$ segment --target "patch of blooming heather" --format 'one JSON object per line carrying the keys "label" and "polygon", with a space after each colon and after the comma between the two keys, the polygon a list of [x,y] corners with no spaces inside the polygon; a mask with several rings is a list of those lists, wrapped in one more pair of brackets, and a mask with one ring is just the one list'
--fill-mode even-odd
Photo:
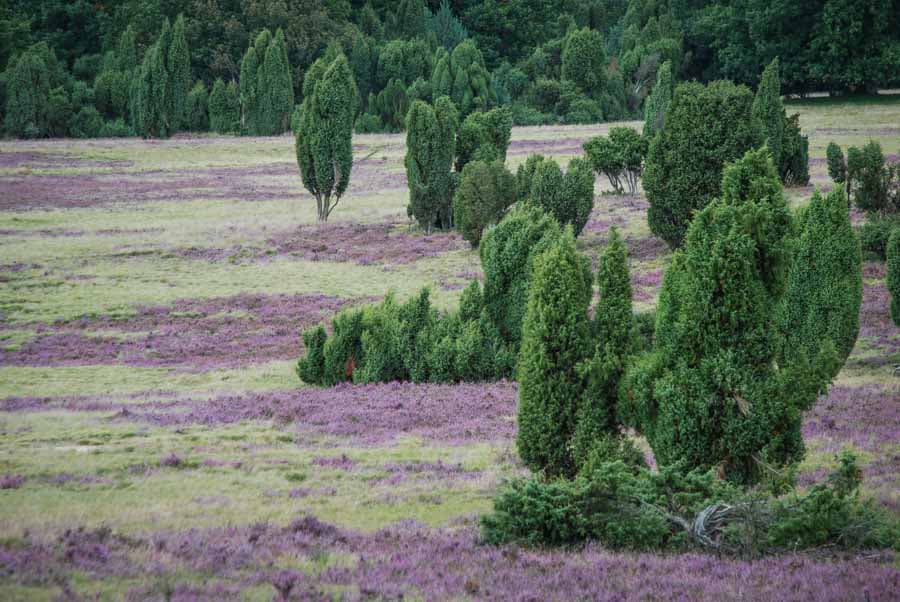
{"label": "patch of blooming heather", "polygon": [[126,319],[102,318],[85,318],[69,322],[35,326],[36,335],[13,351],[0,349],[0,364],[20,366],[59,366],[66,365],[123,364],[138,366],[175,366],[196,369],[238,366],[297,357],[298,329],[313,325],[334,314],[347,304],[347,300],[321,295],[281,295],[242,294],[230,297],[181,300],[169,306],[139,308],[137,315]]}
{"label": "patch of blooming heather", "polygon": [[69,153],[53,153],[22,151],[14,151],[10,152],[0,152],[0,169],[72,169],[115,168],[120,169],[133,166],[133,162],[128,160],[105,160],[85,159]]}
{"label": "patch of blooming heather", "polygon": [[867,346],[877,348],[878,353],[874,357],[853,358],[853,361],[865,365],[879,366],[897,363],[900,358],[900,328],[895,325],[890,317],[890,295],[886,283],[886,264],[878,262],[869,262],[864,265],[863,270],[864,285],[862,306],[860,312],[860,339],[865,339]]}
{"label": "patch of blooming heather", "polygon": [[641,271],[637,269],[630,269],[633,298],[637,301],[648,301],[654,297],[660,288],[663,274],[663,270],[653,270],[646,272]]}
{"label": "patch of blooming heather", "polygon": [[345,222],[327,224],[305,226],[274,236],[267,241],[278,255],[288,255],[314,261],[352,262],[364,265],[373,264],[406,264],[454,250],[466,249],[467,245],[457,232],[435,233],[427,236],[395,223],[361,224]]}
{"label": "patch of blooming heather", "polygon": [[17,489],[25,483],[26,479],[25,475],[15,474],[5,474],[0,477],[0,490],[11,489]]}
{"label": "patch of blooming heather", "polygon": [[512,140],[508,148],[507,156],[527,156],[532,154],[553,155],[579,155],[583,154],[583,145],[590,137],[586,135],[582,137],[549,137],[542,139],[526,139]]}
{"label": "patch of blooming heather", "polygon": [[[306,515],[283,528],[267,524],[181,532],[161,532],[139,537],[122,538],[103,531],[70,531],[54,542],[27,537],[14,544],[0,543],[0,579],[7,582],[48,586],[82,571],[95,580],[122,580],[141,574],[154,576],[130,591],[131,599],[156,598],[168,591],[172,600],[212,599],[214,593],[237,597],[241,590],[268,585],[279,599],[318,600],[340,587],[348,600],[392,599],[576,600],[786,600],[846,601],[859,598],[875,602],[893,600],[900,583],[900,570],[890,564],[889,554],[878,562],[849,559],[823,561],[795,554],[749,562],[696,554],[662,556],[643,554],[615,554],[595,545],[576,551],[541,552],[481,545],[474,527],[434,530],[408,521],[370,535],[341,529]],[[318,559],[347,559],[328,563],[312,573],[279,568],[281,558]],[[206,577],[202,580],[190,579],[194,574]]]}
{"label": "patch of blooming heather", "polygon": [[294,391],[272,392],[238,396],[227,396],[172,404],[168,407],[143,405],[130,410],[127,418],[169,426],[188,424],[217,425],[257,419],[274,419],[302,431],[346,438],[350,443],[379,444],[405,436],[418,436],[427,440],[459,444],[475,441],[511,440],[514,436],[517,389],[515,383],[503,382],[483,384],[437,385],[394,382],[366,385],[343,384],[330,388],[305,388]]}

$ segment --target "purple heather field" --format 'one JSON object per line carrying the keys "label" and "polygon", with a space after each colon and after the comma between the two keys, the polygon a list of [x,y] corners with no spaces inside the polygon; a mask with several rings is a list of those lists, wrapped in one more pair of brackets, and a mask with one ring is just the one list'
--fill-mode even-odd
{"label": "purple heather field", "polygon": [[[177,137],[168,141],[119,140],[0,142],[0,599],[9,600],[671,600],[896,600],[900,591],[900,561],[892,552],[790,554],[753,561],[698,554],[666,555],[615,553],[596,543],[580,549],[551,551],[487,546],[480,541],[477,521],[504,480],[527,474],[515,451],[517,385],[513,382],[449,385],[390,383],[322,389],[306,386],[294,374],[294,362],[303,352],[300,330],[328,321],[341,309],[380,300],[392,289],[403,299],[427,285],[438,308],[453,308],[468,280],[483,278],[478,255],[457,233],[424,234],[407,219],[403,135],[363,135],[354,138],[354,165],[350,189],[327,225],[316,225],[313,200],[301,185],[290,138]],[[900,380],[892,370],[900,361],[900,331],[890,320],[885,265],[870,261],[864,264],[864,295],[857,346],[835,383],[804,418],[807,455],[798,472],[804,488],[828,475],[841,449],[854,449],[864,470],[864,494],[891,512],[900,513]],[[654,308],[671,251],[647,229],[645,196],[614,196],[598,176],[594,211],[577,245],[595,263],[614,225],[627,243],[636,310]],[[879,139],[888,154],[897,154],[899,105],[837,107],[797,104],[811,143],[811,186],[787,191],[797,207],[818,187],[830,188],[824,158],[826,143]],[[582,143],[609,126],[515,127],[507,163],[513,169],[535,151],[562,161],[581,153]]]}

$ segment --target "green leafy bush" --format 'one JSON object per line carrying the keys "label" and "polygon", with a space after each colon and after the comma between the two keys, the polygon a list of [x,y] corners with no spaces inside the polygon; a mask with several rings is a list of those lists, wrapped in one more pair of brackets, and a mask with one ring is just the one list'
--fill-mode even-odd
{"label": "green leafy bush", "polygon": [[650,203],[648,219],[651,230],[674,248],[681,245],[693,215],[707,205],[719,194],[722,172],[726,164],[739,158],[748,150],[758,147],[764,141],[758,121],[752,116],[753,94],[746,87],[738,86],[726,81],[718,81],[706,86],[696,83],[685,83],[677,87],[667,114],[665,126],[650,144],[643,180],[643,185]]}
{"label": "green leafy bush", "polygon": [[185,124],[188,129],[193,132],[204,132],[209,130],[209,120],[208,111],[209,99],[207,90],[205,85],[202,81],[198,81],[191,90],[188,96],[187,101]]}
{"label": "green leafy bush", "polygon": [[479,245],[484,229],[500,220],[506,211],[516,200],[516,191],[515,176],[507,170],[500,160],[489,163],[479,161],[469,162],[463,169],[453,202],[454,216],[454,223],[465,239],[475,248]]}
{"label": "green leafy bush", "polygon": [[102,117],[95,107],[91,105],[87,105],[82,107],[74,116],[70,125],[70,136],[77,138],[91,138],[99,136],[104,124]]}
{"label": "green leafy bush", "polygon": [[211,130],[221,134],[231,134],[240,132],[240,103],[238,91],[233,81],[226,85],[223,80],[217,79],[210,94],[208,110]]}
{"label": "green leafy bush", "polygon": [[851,224],[846,198],[841,187],[824,196],[815,192],[809,205],[800,213],[797,225],[799,230],[786,292],[779,305],[777,315],[783,348],[782,356],[801,354],[808,360],[816,359],[823,343],[828,339],[835,346],[839,362],[835,363],[831,376],[835,376],[854,347],[859,331],[859,314],[862,298],[861,252],[859,242]]}
{"label": "green leafy bush", "polygon": [[599,175],[606,175],[616,194],[635,194],[642,171],[644,158],[647,152],[647,140],[631,128],[621,127],[614,127],[610,131],[608,136],[597,136],[584,143],[584,150],[593,170]]}
{"label": "green leafy bush", "polygon": [[673,90],[672,63],[667,60],[659,67],[655,84],[645,104],[643,136],[649,141],[664,127],[666,115],[672,100]]}
{"label": "green leafy bush", "polygon": [[885,261],[887,257],[887,252],[888,240],[892,232],[896,228],[900,228],[900,216],[894,216],[880,217],[872,216],[863,224],[858,227],[857,231],[861,246],[864,258],[868,260],[876,260]]}
{"label": "green leafy bush", "polygon": [[607,62],[603,38],[599,31],[585,27],[580,29],[572,29],[567,35],[564,41],[561,59],[561,74],[563,79],[574,83],[587,96],[594,99],[599,98],[604,89],[606,81]]}

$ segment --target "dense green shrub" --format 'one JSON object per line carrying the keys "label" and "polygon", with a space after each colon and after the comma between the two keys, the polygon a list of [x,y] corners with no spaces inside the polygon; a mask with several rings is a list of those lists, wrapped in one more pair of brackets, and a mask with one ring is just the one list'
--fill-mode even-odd
{"label": "dense green shrub", "polygon": [[564,122],[568,124],[590,124],[597,123],[603,120],[604,113],[599,103],[590,98],[577,98],[569,104],[563,116]]}
{"label": "dense green shrub", "polygon": [[480,308],[481,294],[478,283],[474,282],[466,291],[460,311],[441,315],[431,306],[427,289],[404,303],[398,304],[391,293],[379,304],[340,312],[332,321],[333,334],[329,337],[321,325],[302,334],[307,353],[297,363],[297,375],[306,383],[328,386],[347,381],[358,383],[401,381],[456,383],[462,381],[477,382],[508,377],[513,369],[512,355]]}
{"label": "dense green shrub", "polygon": [[500,220],[511,205],[516,202],[516,187],[515,176],[507,170],[502,162],[498,160],[490,163],[475,161],[468,163],[463,169],[458,187],[453,198],[454,224],[474,249],[479,245],[484,229]]}
{"label": "dense green shrub", "polygon": [[466,164],[470,161],[475,160],[490,162],[497,160],[505,162],[511,134],[512,122],[512,115],[509,109],[505,107],[499,107],[486,112],[478,111],[467,116],[460,126],[456,151],[457,155],[455,165],[456,171],[461,173]]}
{"label": "dense green shrub", "polygon": [[562,79],[573,82],[582,92],[591,98],[598,99],[603,92],[606,82],[606,71],[607,64],[604,41],[599,31],[586,28],[570,30],[563,43],[561,71]]}
{"label": "dense green shrub", "polygon": [[522,460],[532,471],[552,476],[574,476],[577,467],[569,445],[576,428],[579,406],[584,390],[583,378],[577,367],[589,354],[590,328],[587,312],[592,296],[592,278],[587,260],[577,252],[572,231],[568,228],[555,244],[535,260],[533,278],[522,328],[522,341],[517,372],[519,388],[517,449]]}
{"label": "dense green shrub", "polygon": [[103,138],[118,138],[129,137],[134,135],[128,123],[121,117],[113,121],[108,121],[103,124],[99,133],[99,136]]}
{"label": "dense green shrub", "polygon": [[69,127],[69,132],[72,137],[77,138],[93,138],[99,136],[104,124],[102,116],[93,105],[87,105],[82,107],[73,117]]}
{"label": "dense green shrub", "polygon": [[127,113],[129,94],[129,82],[128,75],[120,71],[108,70],[99,74],[94,83],[94,100],[96,108],[106,117],[124,117]]}
{"label": "dense green shrub", "polygon": [[166,60],[166,66],[168,74],[167,92],[169,107],[168,111],[171,121],[170,128],[173,133],[184,129],[187,125],[188,96],[191,86],[191,57],[186,36],[186,26],[184,16],[180,14],[175,22]]}
{"label": "dense green shrub", "polygon": [[208,112],[209,100],[209,96],[205,84],[201,81],[197,81],[188,96],[187,103],[187,109],[185,125],[189,131],[196,132],[204,132],[210,129]]}
{"label": "dense green shrub", "polygon": [[781,99],[781,87],[779,73],[779,61],[776,57],[763,71],[761,79],[753,104],[752,111],[753,117],[761,122],[765,141],[775,165],[780,167],[782,159],[785,123],[785,111]]}
{"label": "dense green shrub", "polygon": [[578,411],[576,428],[570,445],[576,466],[581,467],[593,456],[596,462],[598,455],[608,456],[608,446],[619,439],[619,425],[616,414],[619,383],[632,351],[633,325],[631,288],[625,245],[614,226],[610,233],[609,241],[599,259],[597,282],[600,295],[591,328],[593,349],[588,352],[594,354],[579,367],[586,386]]}
{"label": "dense green shrub", "polygon": [[888,240],[892,232],[896,228],[900,228],[900,216],[874,217],[869,218],[867,222],[859,226],[857,232],[859,238],[864,259],[885,261],[887,257],[887,250]]}
{"label": "dense green shrub", "polygon": [[354,113],[355,86],[349,66],[343,54],[339,54],[330,64],[320,58],[307,73],[303,86],[304,94],[298,132],[296,136],[296,154],[304,186],[317,200],[317,221],[325,222],[348,188],[352,165],[352,136]]}
{"label": "dense green shrub", "polygon": [[439,49],[431,79],[432,93],[436,96],[449,96],[460,111],[460,116],[464,118],[474,111],[486,111],[497,104],[496,94],[490,85],[490,75],[485,66],[482,54],[473,40],[465,40],[455,47],[451,53]]}
{"label": "dense green shrub", "polygon": [[[291,117],[294,107],[293,79],[283,30],[278,29],[274,36],[266,29],[259,33],[246,50],[241,62],[240,79],[241,119],[243,133],[251,135],[277,135],[289,130]],[[333,47],[329,47],[324,54],[323,62],[328,65],[336,58],[337,52]],[[356,93],[354,89],[354,107]]]}
{"label": "dense green shrub", "polygon": [[826,153],[827,161],[827,166],[829,175],[835,183],[844,184],[847,178],[847,167],[842,150],[836,143],[830,142],[827,147]]}
{"label": "dense green shrub", "polygon": [[643,168],[643,161],[647,151],[647,140],[631,128],[623,127],[614,127],[610,131],[608,136],[597,136],[584,143],[583,147],[593,170],[599,175],[606,175],[615,192],[619,194],[635,194]]}
{"label": "dense green shrub", "polygon": [[779,305],[777,316],[783,347],[782,356],[786,358],[798,354],[809,360],[816,358],[823,343],[829,339],[836,350],[839,362],[835,364],[831,376],[835,376],[855,345],[859,330],[859,314],[862,296],[861,252],[859,242],[851,224],[845,195],[842,188],[837,188],[824,197],[817,190],[808,206],[801,211],[798,221],[798,235],[786,292]]}
{"label": "dense green shrub", "polygon": [[900,227],[895,227],[890,235],[887,246],[887,283],[888,289],[891,295],[891,315],[893,320],[896,325],[900,326]]}
{"label": "dense green shrub", "polygon": [[405,164],[410,191],[409,214],[416,219],[422,228],[429,234],[434,227],[449,228],[452,223],[454,181],[451,172],[453,160],[456,150],[456,133],[459,126],[456,108],[447,96],[438,99],[433,107],[422,101],[414,101],[407,116]]}
{"label": "dense green shrub", "polygon": [[[49,99],[51,87],[51,74],[42,52],[37,46],[33,46],[17,58],[11,61],[6,74],[6,89],[7,93],[5,123],[5,130],[16,137],[32,137],[43,136],[48,128]],[[29,129],[33,136],[25,136]]]}
{"label": "dense green shrub", "polygon": [[868,213],[877,214],[882,214],[889,211],[889,197],[890,173],[886,168],[885,160],[880,144],[873,140],[868,143],[857,153],[852,153],[854,160],[848,160],[848,177],[851,182],[857,207]]}
{"label": "dense green shrub", "polygon": [[211,130],[221,134],[240,133],[241,106],[239,95],[236,85],[231,81],[227,86],[222,79],[217,79],[214,84],[209,99],[209,105],[208,110]]}
{"label": "dense green shrub", "polygon": [[662,130],[665,124],[665,118],[672,100],[673,88],[672,65],[670,61],[665,61],[658,70],[656,82],[645,104],[643,136],[649,141],[658,131]]}
{"label": "dense green shrub", "polygon": [[643,185],[650,203],[648,219],[652,231],[674,248],[681,245],[693,214],[707,205],[718,195],[724,165],[739,158],[748,150],[762,144],[762,134],[758,122],[752,116],[753,95],[748,88],[720,80],[707,86],[696,83],[681,84],[676,89],[666,117],[665,128],[650,143],[643,180]]}
{"label": "dense green shrub", "polygon": [[658,306],[655,348],[628,370],[621,389],[619,409],[621,418],[645,434],[660,465],[683,463],[690,469],[716,467],[728,480],[745,485],[759,481],[765,464],[783,465],[798,461],[804,452],[800,428],[800,414],[812,405],[828,380],[836,361],[832,344],[823,344],[815,363],[777,363],[781,346],[773,317],[785,286],[791,219],[778,177],[766,150],[751,152],[726,170],[722,182],[723,199],[700,211],[690,226],[684,249],[676,254],[666,273]]}
{"label": "dense green shrub", "polygon": [[545,160],[545,156],[538,154],[532,154],[527,157],[525,161],[519,165],[516,174],[516,196],[517,202],[524,203],[530,198],[531,189],[537,167]]}
{"label": "dense green shrub", "polygon": [[518,351],[521,338],[522,323],[532,279],[535,259],[539,254],[554,244],[560,235],[561,229],[557,221],[538,207],[529,204],[516,207],[496,226],[488,230],[483,236],[479,251],[485,277],[484,286],[484,298],[485,308],[492,322],[498,329],[502,338],[514,349]]}
{"label": "dense green shrub", "polygon": [[486,543],[496,545],[515,543],[530,547],[571,546],[594,540],[608,548],[641,551],[684,551],[694,549],[747,557],[828,547],[850,551],[896,547],[900,541],[900,531],[894,519],[859,495],[861,473],[853,456],[841,454],[839,467],[824,480],[803,492],[794,492],[780,499],[742,491],[717,478],[714,472],[686,471],[677,467],[662,467],[658,474],[622,461],[603,462],[574,480],[545,481],[536,478],[515,480],[506,485],[494,501],[494,511],[481,519],[481,532]]}
{"label": "dense green shrub", "polygon": [[557,219],[561,225],[571,225],[576,236],[581,233],[589,218],[593,205],[594,174],[586,160],[576,157],[570,161],[566,174],[563,174],[555,160],[550,159],[539,162],[535,168],[529,198],[529,202],[539,207]]}
{"label": "dense green shrub", "polygon": [[804,186],[809,183],[809,142],[808,137],[802,135],[799,123],[799,114],[794,114],[785,121],[781,164],[779,168],[779,173],[783,182],[789,185]]}

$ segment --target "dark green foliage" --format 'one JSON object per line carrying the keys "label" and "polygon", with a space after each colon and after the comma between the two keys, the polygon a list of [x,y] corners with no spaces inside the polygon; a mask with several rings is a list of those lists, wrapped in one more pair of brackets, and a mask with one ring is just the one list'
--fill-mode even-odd
{"label": "dark green foliage", "polygon": [[394,17],[394,23],[393,30],[398,37],[407,38],[423,37],[426,31],[426,10],[424,0],[399,0]]}
{"label": "dark green foliage", "polygon": [[379,117],[381,122],[387,130],[392,132],[404,130],[405,120],[410,104],[405,85],[400,79],[392,79],[377,96],[370,95],[368,112]]}
{"label": "dark green foliage", "polygon": [[262,79],[265,83],[260,92],[264,97],[264,106],[267,126],[266,131],[272,134],[279,134],[289,131],[291,114],[294,108],[294,101],[293,82],[287,52],[284,33],[279,28],[266,51],[264,64],[262,68],[265,75]]}
{"label": "dark green foliage", "polygon": [[670,61],[665,61],[658,70],[656,82],[645,104],[645,121],[643,131],[643,136],[649,140],[659,131],[665,126],[665,118],[673,97],[673,86],[672,65]]}
{"label": "dark green foliage", "polygon": [[776,166],[781,165],[785,124],[784,109],[781,99],[781,91],[778,59],[774,58],[764,71],[754,100],[752,112],[754,117],[762,123],[764,138]]}
{"label": "dark green foliage", "polygon": [[484,230],[490,225],[499,221],[507,210],[516,200],[516,187],[515,176],[507,170],[502,162],[498,160],[490,163],[475,161],[468,163],[463,169],[458,187],[453,198],[454,222],[456,227],[473,248],[478,247]]}
{"label": "dark green foliage", "polygon": [[[516,543],[530,547],[571,546],[594,540],[607,548],[640,551],[673,551],[701,550],[747,557],[830,547],[850,551],[897,547],[900,537],[895,519],[859,496],[861,473],[852,454],[843,453],[838,468],[824,482],[816,484],[803,493],[795,492],[781,499],[745,493],[707,472],[662,467],[658,474],[622,460],[600,462],[574,480],[545,481],[535,478],[511,481],[494,500],[494,512],[482,517],[481,526],[484,542],[493,545]],[[708,520],[717,513],[719,521]],[[706,521],[699,520],[704,512]]]}
{"label": "dark green foliage", "polygon": [[6,74],[6,88],[7,92],[5,128],[11,135],[24,138],[29,130],[37,136],[44,135],[48,127],[49,99],[51,87],[51,79],[50,68],[37,47],[32,47],[10,64]]}
{"label": "dark green foliage", "polygon": [[648,220],[652,231],[674,248],[681,245],[693,214],[709,204],[718,194],[724,165],[739,158],[748,150],[762,144],[762,134],[758,123],[752,116],[753,94],[747,88],[722,81],[705,86],[695,83],[682,84],[677,87],[666,117],[665,129],[650,144],[643,180],[643,186],[650,202]]}
{"label": "dark green foliage", "polygon": [[513,361],[507,348],[480,308],[482,294],[476,281],[466,291],[460,311],[441,316],[431,306],[427,289],[404,303],[398,304],[390,293],[381,304],[340,312],[332,321],[333,334],[329,337],[322,326],[306,331],[303,338],[307,353],[297,364],[297,375],[306,383],[328,386],[347,381],[359,383],[401,381],[430,382],[479,382],[507,377],[511,374]]}
{"label": "dark green foliage", "polygon": [[232,82],[226,85],[221,79],[217,79],[210,94],[208,111],[211,130],[221,134],[240,133],[240,111],[241,107],[239,95],[236,85]]}
{"label": "dark green foliage", "polygon": [[583,146],[588,160],[593,170],[599,175],[606,175],[616,194],[635,194],[643,169],[643,161],[647,151],[647,140],[631,128],[621,127],[616,127],[611,129],[608,136],[598,136],[587,141]]}
{"label": "dark green foliage", "polygon": [[305,97],[301,107],[301,115],[295,144],[297,158],[304,186],[317,200],[317,221],[324,222],[336,206],[346,190],[349,182],[352,165],[352,135],[356,90],[346,58],[341,54],[330,63],[319,62],[317,68],[311,68],[304,82]]}
{"label": "dark green foliage", "polygon": [[358,112],[365,110],[369,94],[375,90],[375,73],[377,65],[377,52],[371,39],[361,35],[354,37],[349,61],[357,87],[359,98],[357,105]]}
{"label": "dark green foliage", "polygon": [[103,118],[94,106],[90,105],[85,105],[74,116],[69,126],[70,135],[75,138],[89,138],[98,137],[103,127]]}
{"label": "dark green foliage", "polygon": [[472,40],[466,40],[461,43],[449,54],[441,48],[438,52],[433,71],[431,75],[432,91],[435,96],[448,95],[460,111],[460,116],[464,118],[474,111],[485,111],[497,104],[497,98],[490,84],[490,75],[485,66],[481,52]]}
{"label": "dark green foliage", "polygon": [[619,384],[632,351],[633,324],[631,287],[628,269],[626,248],[614,226],[610,233],[610,239],[599,260],[597,279],[600,296],[592,325],[593,356],[579,367],[586,384],[578,413],[577,424],[571,443],[572,454],[577,466],[583,467],[587,461],[609,460],[610,444],[615,448],[621,445],[616,411]]}
{"label": "dark green foliage", "polygon": [[900,228],[900,217],[896,216],[878,217],[873,216],[868,219],[869,220],[858,228],[858,234],[863,254],[864,259],[869,260],[874,260],[885,261],[887,257],[887,247],[889,238],[892,232],[896,228]]}
{"label": "dark green foliage", "polygon": [[577,368],[589,353],[590,328],[587,313],[592,294],[592,278],[587,260],[577,252],[571,230],[567,230],[552,247],[538,256],[534,263],[534,274],[528,297],[527,308],[522,326],[522,341],[517,372],[519,391],[517,447],[522,461],[533,471],[552,476],[573,476],[578,468],[568,445],[576,429],[579,407],[584,388],[583,379]]}
{"label": "dark green foliage", "polygon": [[588,220],[593,204],[594,176],[589,164],[584,159],[574,158],[570,162],[565,176],[556,161],[551,159],[540,162],[535,169],[530,194],[529,201],[555,217],[561,225],[571,225],[576,236],[582,231]]}
{"label": "dark green foliage", "polygon": [[809,184],[809,142],[808,137],[802,135],[799,123],[799,114],[794,114],[785,121],[781,163],[779,167],[779,173],[782,180],[786,185],[803,186]]}
{"label": "dark green foliage", "polygon": [[828,170],[829,175],[835,183],[842,184],[846,182],[847,178],[847,167],[842,149],[835,142],[829,142],[826,153]]}
{"label": "dark green foliage", "polygon": [[116,71],[104,71],[97,76],[94,83],[94,99],[95,105],[99,112],[107,117],[126,116],[129,98],[129,77],[125,72]]}
{"label": "dark green foliage", "polygon": [[808,360],[816,358],[824,342],[829,339],[836,350],[838,359],[831,376],[835,376],[855,345],[859,330],[859,314],[862,296],[861,252],[859,242],[851,224],[846,198],[842,188],[838,188],[825,196],[815,192],[810,203],[801,213],[798,220],[798,236],[786,292],[779,305],[777,318],[783,346],[782,358],[791,358],[798,353]]}
{"label": "dark green foliage", "polygon": [[488,229],[482,239],[479,251],[485,276],[484,287],[485,308],[493,324],[497,326],[501,336],[512,348],[518,350],[522,331],[522,323],[533,275],[535,257],[555,243],[562,231],[557,221],[538,207],[525,205],[512,210],[496,227]]}
{"label": "dark green foliage", "polygon": [[447,96],[438,99],[433,108],[422,101],[414,101],[407,116],[407,151],[405,163],[410,192],[409,214],[414,217],[425,231],[430,233],[434,227],[450,227],[452,220],[452,203],[454,188],[451,170],[456,147],[456,134],[458,127],[458,116],[455,107]]}
{"label": "dark green foliage", "polygon": [[[242,128],[245,133],[252,135],[276,135],[289,131],[291,116],[294,109],[294,89],[284,32],[279,28],[273,36],[268,29],[263,29],[247,49],[241,62],[240,75],[240,93],[242,109]],[[330,46],[323,57],[323,63],[328,64],[335,59],[338,51]],[[314,73],[313,80],[322,76],[314,64],[309,71]],[[321,70],[321,62],[317,68]]]}
{"label": "dark green foliage", "polygon": [[604,41],[600,32],[586,28],[571,30],[565,38],[562,54],[562,79],[573,82],[582,92],[591,98],[598,99],[603,92],[606,82],[606,57]]}
{"label": "dark green foliage", "polygon": [[477,160],[485,162],[491,162],[497,160],[505,162],[511,134],[512,122],[512,115],[507,107],[499,107],[486,112],[479,111],[472,113],[466,117],[459,129],[459,133],[456,151],[456,160],[455,167],[457,172],[461,172],[468,161]]}
{"label": "dark green foliage", "polygon": [[800,427],[801,412],[809,408],[829,379],[836,361],[832,344],[821,344],[819,355],[808,362],[777,363],[781,347],[773,317],[784,289],[791,220],[776,172],[765,150],[751,152],[726,170],[722,182],[723,199],[700,212],[690,226],[684,250],[676,254],[665,276],[658,307],[655,349],[629,369],[622,386],[619,409],[621,417],[642,432],[648,439],[661,466],[684,462],[688,468],[715,468],[734,483],[749,484],[760,480],[764,463],[782,465],[798,461],[804,453]]}
{"label": "dark green foliage", "polygon": [[880,144],[875,141],[869,141],[857,154],[852,147],[848,157],[848,174],[857,207],[868,213],[880,214],[888,211],[889,189],[890,178],[886,169],[884,156]]}
{"label": "dark green foliage", "polygon": [[895,227],[892,232],[888,240],[886,255],[887,255],[887,286],[891,296],[891,315],[893,320],[896,325],[900,326],[900,227]]}
{"label": "dark green foliage", "polygon": [[241,132],[255,133],[258,128],[259,99],[258,84],[258,74],[260,66],[260,60],[253,45],[250,45],[243,56],[240,69],[240,92],[241,114]]}
{"label": "dark green foliage", "polygon": [[427,20],[427,28],[429,33],[433,34],[438,44],[445,48],[448,52],[452,52],[455,47],[467,38],[468,34],[465,27],[453,14],[447,0],[442,0],[438,9],[434,14],[429,13]]}
{"label": "dark green foliage", "polygon": [[100,130],[99,136],[102,138],[120,138],[133,136],[134,134],[129,125],[121,118],[104,123]]}
{"label": "dark green foliage", "polygon": [[210,130],[208,113],[209,97],[205,84],[201,81],[197,81],[188,96],[187,103],[187,109],[185,125],[189,131],[196,132],[204,132]]}
{"label": "dark green foliage", "polygon": [[169,76],[168,91],[170,101],[171,129],[173,133],[182,129],[187,126],[188,95],[191,87],[191,71],[190,66],[191,56],[186,37],[186,28],[184,16],[179,14],[172,31],[171,44],[169,48],[166,65]]}
{"label": "dark green foliage", "polygon": [[517,201],[521,203],[525,202],[530,198],[531,188],[534,178],[534,174],[538,167],[545,159],[543,155],[537,154],[533,154],[528,156],[525,162],[519,165],[516,175],[516,191]]}

